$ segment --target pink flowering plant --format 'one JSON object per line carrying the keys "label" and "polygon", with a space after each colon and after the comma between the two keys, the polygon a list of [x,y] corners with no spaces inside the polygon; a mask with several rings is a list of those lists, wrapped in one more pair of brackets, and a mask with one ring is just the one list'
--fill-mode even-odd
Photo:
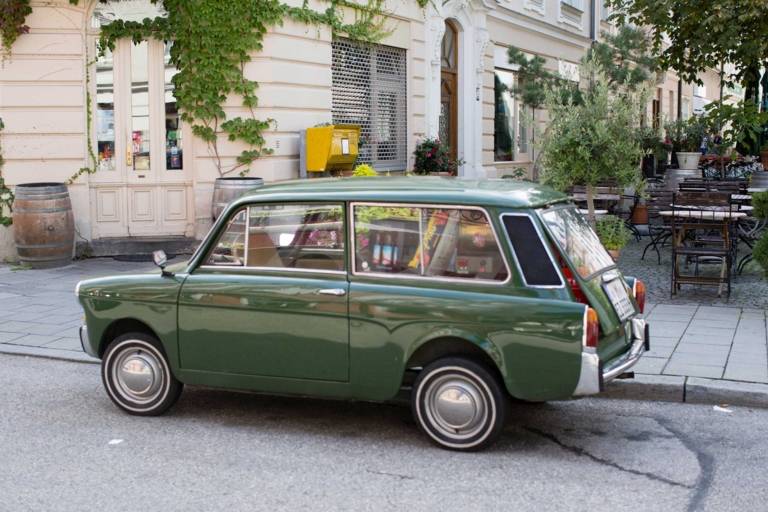
{"label": "pink flowering plant", "polygon": [[414,173],[421,175],[426,175],[434,173],[446,172],[456,176],[459,167],[463,162],[458,159],[453,159],[450,154],[450,150],[448,145],[441,142],[439,139],[428,138],[417,144],[414,153]]}

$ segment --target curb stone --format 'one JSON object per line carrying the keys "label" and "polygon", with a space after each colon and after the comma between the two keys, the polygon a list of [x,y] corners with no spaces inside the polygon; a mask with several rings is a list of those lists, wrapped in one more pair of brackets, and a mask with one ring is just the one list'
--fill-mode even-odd
{"label": "curb stone", "polygon": [[83,352],[68,350],[53,349],[41,347],[35,347],[19,345],[5,344],[0,344],[0,353],[4,354],[35,357],[81,363],[92,364],[100,364],[99,360],[91,357]]}
{"label": "curb stone", "polygon": [[668,376],[636,374],[634,379],[615,380],[608,384],[605,391],[596,397],[600,398],[661,401],[715,405],[727,404],[734,406],[768,408],[768,384],[742,382],[694,377]]}
{"label": "curb stone", "polygon": [[762,384],[731,381],[727,381],[690,377],[686,383],[686,402],[695,403],[720,404],[741,405],[739,406],[768,408],[768,384]]}
{"label": "curb stone", "polygon": [[[726,404],[734,406],[768,408],[768,384],[751,383],[692,377],[657,375],[636,374],[634,379],[617,379],[608,384],[604,392],[596,396],[597,398],[672,402],[715,405]],[[99,360],[91,357],[83,352],[16,345],[0,343],[0,354],[35,357],[87,364],[100,364]]]}

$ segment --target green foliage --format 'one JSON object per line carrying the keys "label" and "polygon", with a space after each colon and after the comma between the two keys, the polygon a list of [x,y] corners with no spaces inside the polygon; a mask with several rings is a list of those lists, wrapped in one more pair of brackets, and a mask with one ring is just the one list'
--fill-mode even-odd
{"label": "green foliage", "polygon": [[757,147],[765,129],[764,125],[768,122],[768,112],[760,112],[757,105],[749,101],[742,101],[736,104],[716,101],[705,106],[704,118],[710,132],[719,132],[722,136],[722,142],[716,152],[721,155],[725,149],[744,145],[748,147]]}
{"label": "green foliage", "polygon": [[[5,226],[10,226],[12,223],[12,219],[10,215],[12,211],[12,206],[14,198],[13,192],[6,186],[2,172],[4,163],[4,160],[2,156],[2,146],[0,146],[0,225]],[[4,130],[4,126],[2,119],[0,117],[0,133]]]}
{"label": "green foliage", "polygon": [[447,172],[454,176],[457,172],[459,166],[463,163],[461,160],[453,159],[450,154],[449,146],[437,139],[427,138],[416,145],[414,152],[414,174],[426,175],[432,173]]}
{"label": "green foliage", "polygon": [[699,152],[702,140],[709,131],[709,126],[706,119],[700,116],[692,116],[686,120],[678,120],[666,123],[665,128],[669,138],[672,143],[672,149],[676,152]]}
{"label": "green foliage", "polygon": [[588,191],[601,182],[611,180],[624,187],[639,180],[639,163],[643,153],[639,140],[637,122],[645,103],[645,91],[628,91],[623,94],[616,94],[608,76],[597,63],[591,62],[584,68],[594,77],[581,103],[570,102],[562,103],[562,97],[556,89],[547,94],[546,106],[549,112],[550,123],[540,142],[544,181],[563,191],[574,185],[587,185]]}
{"label": "green foliage", "polygon": [[534,109],[541,108],[546,99],[547,91],[559,86],[564,88],[567,82],[557,74],[545,69],[546,60],[537,55],[529,57],[516,47],[510,46],[508,50],[509,63],[517,66],[517,82],[510,92],[515,96],[520,99],[522,103]]}
{"label": "green foliage", "polygon": [[353,176],[358,177],[363,177],[378,176],[378,174],[373,167],[367,164],[360,164],[355,167],[353,172]]}
{"label": "green foliage", "polygon": [[760,219],[768,219],[768,192],[757,192],[752,195],[753,217]]}
{"label": "green foliage", "polygon": [[634,89],[641,86],[653,78],[658,69],[659,63],[658,57],[652,54],[652,44],[646,34],[640,28],[623,25],[618,28],[616,34],[603,33],[601,41],[595,42],[589,50],[586,59],[596,61],[605,71],[611,84],[618,87],[625,86]]}
{"label": "green foliage", "polygon": [[[254,109],[258,106],[257,89],[259,84],[245,77],[244,70],[253,53],[261,50],[264,36],[271,26],[281,24],[286,17],[307,24],[330,26],[333,33],[368,42],[378,41],[389,33],[384,26],[383,8],[384,0],[369,0],[364,4],[356,4],[346,0],[328,0],[329,6],[323,13],[308,8],[308,0],[300,7],[287,6],[278,0],[239,0],[235,2],[223,2],[219,0],[160,0],[168,16],[138,22],[117,20],[102,28],[99,43],[100,53],[114,48],[118,39],[129,38],[136,43],[151,38],[174,42],[170,52],[171,62],[179,72],[173,77],[174,92],[181,114],[182,121],[189,123],[193,134],[208,144],[210,154],[214,157],[220,176],[236,171],[245,176],[254,160],[273,151],[267,146],[263,133],[275,124],[273,119],[257,119]],[[225,166],[218,146],[219,134],[225,134],[229,141],[240,141],[247,146],[236,158],[234,164]],[[249,115],[227,119],[223,106],[230,96],[238,96]],[[354,22],[345,22],[344,9],[354,12]],[[72,179],[86,172],[94,172],[95,164],[91,168],[81,169]]]}
{"label": "green foliage", "polygon": [[753,249],[752,254],[754,259],[763,269],[765,273],[765,277],[768,278],[768,230],[762,236],[756,243]]}
{"label": "green foliage", "polygon": [[662,139],[658,131],[650,126],[643,126],[638,129],[637,134],[640,145],[646,155],[652,155],[658,160],[666,160],[668,152],[671,150],[671,146],[666,144]]}
{"label": "green foliage", "polygon": [[2,0],[0,3],[0,43],[3,53],[2,52],[3,59],[10,54],[11,47],[18,37],[20,35],[29,31],[29,27],[25,25],[26,18],[32,11],[30,4],[30,0]]}
{"label": "green foliage", "polygon": [[606,215],[596,220],[596,232],[601,242],[606,249],[611,250],[621,250],[629,241],[631,237],[631,233],[621,218],[613,215]]}
{"label": "green foliage", "polygon": [[615,10],[610,18],[621,26],[628,22],[650,29],[654,52],[659,52],[661,66],[665,69],[674,69],[688,82],[703,83],[697,74],[727,61],[735,66],[733,74],[725,77],[729,86],[734,81],[742,81],[755,66],[763,62],[768,54],[768,3],[764,0],[607,0],[606,4]]}

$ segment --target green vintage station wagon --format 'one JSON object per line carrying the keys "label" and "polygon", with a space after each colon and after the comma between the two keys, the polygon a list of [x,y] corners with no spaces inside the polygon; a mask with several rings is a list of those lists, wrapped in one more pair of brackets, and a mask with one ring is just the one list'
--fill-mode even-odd
{"label": "green vintage station wagon", "polygon": [[627,374],[648,347],[648,327],[641,317],[646,293],[641,281],[622,275],[576,207],[565,196],[543,186],[508,180],[473,181],[448,178],[391,177],[305,180],[264,186],[230,204],[190,260],[166,268],[163,255],[156,254],[160,272],[81,281],[76,292],[87,317],[80,334],[84,351],[102,360],[103,385],[116,406],[134,415],[159,415],[176,402],[184,384],[343,399],[385,401],[409,390],[415,421],[431,440],[444,447],[460,450],[478,449],[491,443],[503,429],[510,398],[539,402],[599,393],[606,382]]}

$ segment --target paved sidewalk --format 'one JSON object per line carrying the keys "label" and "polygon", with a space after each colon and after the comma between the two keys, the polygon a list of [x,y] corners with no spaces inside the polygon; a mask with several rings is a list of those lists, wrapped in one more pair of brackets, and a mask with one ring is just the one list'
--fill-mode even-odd
{"label": "paved sidewalk", "polygon": [[[749,396],[747,403],[768,404],[768,337],[766,329],[766,310],[704,305],[657,304],[649,306],[647,313],[651,326],[651,349],[634,369],[637,376],[635,380],[619,381],[609,387],[609,394],[630,398],[663,399],[679,401],[723,401],[738,402],[740,397]],[[47,270],[23,270],[0,264],[0,352],[21,354],[88,362],[97,362],[81,351],[77,330],[82,322],[82,311],[74,296],[75,285],[81,279],[115,274],[153,271],[153,263],[127,263],[105,258],[80,261],[64,268]]]}

